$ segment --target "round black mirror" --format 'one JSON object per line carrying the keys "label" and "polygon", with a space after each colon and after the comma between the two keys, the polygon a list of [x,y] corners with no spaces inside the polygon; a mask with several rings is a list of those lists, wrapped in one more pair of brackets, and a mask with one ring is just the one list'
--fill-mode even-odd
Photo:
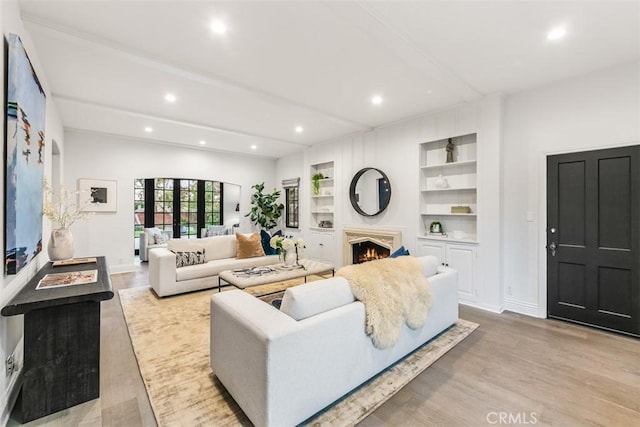
{"label": "round black mirror", "polygon": [[364,216],[375,216],[383,212],[387,207],[390,201],[391,195],[391,186],[388,177],[379,169],[368,167],[360,170],[356,173],[351,182],[349,195],[352,206],[358,213]]}

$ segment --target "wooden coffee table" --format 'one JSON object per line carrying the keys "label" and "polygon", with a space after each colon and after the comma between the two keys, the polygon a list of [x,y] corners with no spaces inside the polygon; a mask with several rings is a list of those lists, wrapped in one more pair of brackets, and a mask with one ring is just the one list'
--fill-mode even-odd
{"label": "wooden coffee table", "polygon": [[[230,270],[221,271],[218,275],[218,291],[220,292],[223,281],[240,289],[251,287],[276,283],[298,278],[304,278],[305,283],[308,276],[331,272],[332,276],[335,272],[333,264],[310,260],[300,260],[301,267],[295,268],[287,268],[282,264],[278,264],[253,268],[254,272],[260,269],[264,269],[262,274],[251,274],[250,269]],[[270,272],[265,270],[270,268]]]}

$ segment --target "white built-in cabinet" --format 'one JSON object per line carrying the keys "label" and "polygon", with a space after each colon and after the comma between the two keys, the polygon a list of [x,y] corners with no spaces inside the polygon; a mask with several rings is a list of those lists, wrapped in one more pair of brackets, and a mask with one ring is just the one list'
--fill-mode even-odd
{"label": "white built-in cabinet", "polygon": [[[476,286],[477,256],[477,231],[478,227],[477,204],[477,133],[450,137],[454,146],[453,162],[447,163],[447,146],[449,138],[421,143],[419,147],[420,171],[419,191],[420,229],[418,237],[418,248],[421,255],[434,255],[442,265],[448,266],[458,271],[459,279],[458,285],[460,302],[474,303],[479,295]],[[439,222],[442,226],[444,234],[430,234],[430,227],[433,222]],[[452,207],[469,207],[470,211],[466,213],[453,212]]]}
{"label": "white built-in cabinet", "polygon": [[310,195],[310,212],[311,216],[310,221],[310,230],[332,231],[335,223],[334,219],[335,205],[334,201],[335,193],[334,161],[328,162],[320,163],[311,165],[310,170],[310,178],[319,173],[323,175],[323,179],[319,180],[319,186],[317,194],[314,190],[314,186],[313,179],[310,179]]}
{"label": "white built-in cabinet", "polygon": [[473,243],[458,243],[454,242],[430,239],[419,239],[419,246],[420,255],[431,255],[436,257],[442,265],[450,267],[458,271],[458,285],[459,297],[461,302],[474,302],[478,294],[476,287],[477,244]]}
{"label": "white built-in cabinet", "polygon": [[307,242],[305,242],[306,249],[305,250],[306,254],[305,258],[313,259],[313,260],[335,264],[335,246],[334,233],[332,232],[318,231],[309,231],[309,237]]}

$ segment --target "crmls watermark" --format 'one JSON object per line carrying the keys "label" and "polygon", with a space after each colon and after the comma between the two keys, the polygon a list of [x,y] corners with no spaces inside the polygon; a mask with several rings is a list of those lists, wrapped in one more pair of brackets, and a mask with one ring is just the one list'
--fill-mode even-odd
{"label": "crmls watermark", "polygon": [[535,425],[538,421],[538,414],[535,412],[511,412],[501,411],[499,412],[494,411],[487,413],[486,419],[489,424],[494,425]]}

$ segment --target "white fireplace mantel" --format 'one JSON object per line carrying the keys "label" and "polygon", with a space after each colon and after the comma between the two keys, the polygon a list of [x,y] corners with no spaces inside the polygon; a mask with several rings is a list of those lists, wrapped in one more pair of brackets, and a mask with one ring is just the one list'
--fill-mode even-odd
{"label": "white fireplace mantel", "polygon": [[402,232],[395,230],[352,228],[343,228],[343,265],[349,265],[353,263],[353,250],[352,246],[355,244],[367,241],[371,241],[392,251],[398,248],[402,245]]}

